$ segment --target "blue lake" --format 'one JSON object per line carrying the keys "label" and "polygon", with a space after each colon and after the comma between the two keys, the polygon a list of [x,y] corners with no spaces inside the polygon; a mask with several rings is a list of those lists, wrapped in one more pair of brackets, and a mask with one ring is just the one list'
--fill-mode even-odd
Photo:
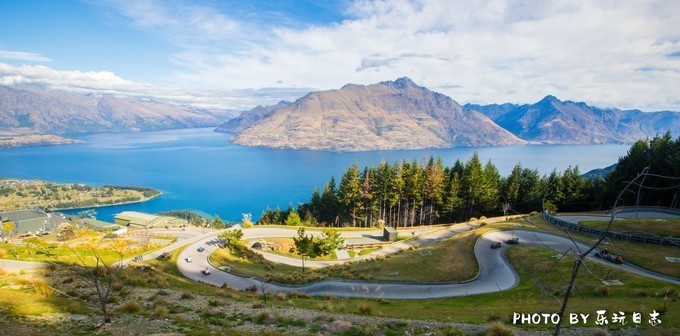
{"label": "blue lake", "polygon": [[229,221],[239,221],[243,213],[251,213],[257,219],[266,207],[277,208],[308,201],[314,187],[321,189],[332,175],[338,179],[348,166],[356,162],[359,166],[376,165],[382,161],[421,160],[430,156],[440,156],[447,166],[459,159],[466,162],[476,150],[484,163],[490,158],[504,177],[518,163],[546,174],[555,169],[562,171],[570,165],[578,165],[582,172],[611,165],[627,152],[629,145],[530,145],[503,147],[472,147],[444,149],[356,152],[345,153],[254,148],[236,145],[228,142],[228,135],[213,132],[211,128],[134,133],[100,134],[81,136],[85,143],[59,146],[32,147],[0,150],[0,176],[25,179],[39,179],[67,183],[105,184],[147,186],[160,190],[164,193],[161,197],[144,203],[98,208],[98,219],[112,220],[114,214],[127,210],[154,213],[174,209],[190,209],[206,215],[217,215]]}

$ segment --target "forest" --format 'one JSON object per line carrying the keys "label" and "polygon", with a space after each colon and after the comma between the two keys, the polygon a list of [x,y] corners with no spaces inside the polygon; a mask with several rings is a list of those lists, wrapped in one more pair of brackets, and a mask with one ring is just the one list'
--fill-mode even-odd
{"label": "forest", "polygon": [[680,185],[680,137],[673,140],[669,131],[662,136],[636,141],[608,175],[591,178],[583,177],[577,165],[560,172],[554,170],[548,175],[540,175],[537,170],[515,165],[509,175],[502,177],[491,160],[483,164],[476,153],[466,162],[457,161],[450,167],[444,165],[441,158],[429,157],[422,161],[383,162],[376,166],[359,168],[355,163],[343,173],[339,184],[333,176],[320,190],[314,188],[309,202],[285,209],[265,209],[257,224],[370,227],[380,225],[404,227],[464,221],[483,216],[493,216],[546,210],[563,212],[612,209],[614,201],[624,185],[648,166],[650,173],[641,197],[625,196],[617,206],[640,204],[678,208]]}

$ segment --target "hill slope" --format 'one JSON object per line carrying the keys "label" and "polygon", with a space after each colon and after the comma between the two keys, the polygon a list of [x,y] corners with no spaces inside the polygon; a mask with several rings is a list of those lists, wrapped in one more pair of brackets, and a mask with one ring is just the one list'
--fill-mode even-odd
{"label": "hill slope", "polygon": [[110,132],[212,126],[220,124],[223,118],[221,115],[193,107],[174,105],[145,100],[124,99],[111,96],[96,97],[91,95],[83,95],[61,91],[52,91],[33,89],[22,89],[0,85],[0,133],[20,135],[52,134],[57,135],[92,132]]}
{"label": "hill slope", "polygon": [[250,127],[270,114],[273,110],[291,105],[291,102],[282,101],[275,105],[264,106],[260,105],[248,111],[243,112],[237,117],[226,122],[215,129],[216,132],[237,133],[244,130],[249,127]]}
{"label": "hill slope", "polygon": [[340,89],[310,93],[287,106],[276,108],[259,122],[235,135],[231,141],[242,145],[281,148],[346,151],[429,148],[445,148],[455,146],[491,146],[520,144],[524,142],[492,122],[489,118],[478,112],[466,109],[448,97],[419,86],[406,77],[399,79],[366,86],[349,84]]}

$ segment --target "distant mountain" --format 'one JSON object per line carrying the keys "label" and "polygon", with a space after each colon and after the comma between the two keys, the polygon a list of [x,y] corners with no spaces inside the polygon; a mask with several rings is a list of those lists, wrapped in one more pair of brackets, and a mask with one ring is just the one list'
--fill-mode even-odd
{"label": "distant mountain", "polygon": [[509,112],[520,106],[516,104],[507,103],[502,104],[492,104],[488,105],[468,104],[463,105],[465,108],[477,111],[482,113],[494,121]]}
{"label": "distant mountain", "polygon": [[125,99],[107,95],[99,97],[60,91],[33,89],[26,89],[4,86],[0,86],[0,134],[17,136],[30,135],[59,135],[92,132],[112,132],[214,126],[220,124],[226,117],[220,114],[193,107],[175,105],[146,100]]}
{"label": "distant mountain", "polygon": [[659,112],[643,112],[636,110],[602,109],[590,106],[582,102],[562,101],[553,96],[548,95],[537,103],[530,105],[523,105],[499,115],[494,121],[499,125],[522,139],[533,142],[567,144],[588,144],[621,143],[632,142],[642,138],[653,136],[658,133],[664,133],[669,130],[674,134],[680,134],[680,113],[667,111]]}
{"label": "distant mountain", "polygon": [[264,106],[260,105],[248,111],[245,111],[235,118],[228,121],[220,126],[215,130],[216,132],[237,133],[246,129],[261,120],[276,109],[289,106],[292,103],[284,101],[280,101],[277,105]]}
{"label": "distant mountain", "polygon": [[481,113],[464,108],[447,96],[416,85],[408,78],[404,77],[396,80],[366,86],[349,84],[337,90],[313,92],[286,106],[275,108],[263,118],[234,136],[231,141],[242,145],[281,148],[348,151],[429,148],[446,148],[456,146],[494,146],[520,144],[525,142],[493,123]]}
{"label": "distant mountain", "polygon": [[601,178],[605,178],[610,172],[616,168],[617,164],[618,163],[616,163],[604,168],[602,168],[594,169],[587,172],[581,175],[581,176],[589,179],[594,180],[601,177]]}

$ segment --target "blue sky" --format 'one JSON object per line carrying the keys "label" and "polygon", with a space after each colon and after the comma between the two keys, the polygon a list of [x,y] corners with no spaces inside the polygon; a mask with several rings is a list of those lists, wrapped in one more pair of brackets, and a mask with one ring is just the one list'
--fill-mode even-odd
{"label": "blue sky", "polygon": [[542,1],[498,0],[476,1],[452,0],[224,1],[107,0],[103,1],[0,1],[0,85],[36,85],[52,88],[155,98],[210,107],[237,109],[295,99],[312,90],[336,89],[347,83],[366,84],[408,76],[419,84],[448,95],[462,103],[533,103],[548,94],[605,107],[638,108],[645,110],[680,109],[680,1]]}

